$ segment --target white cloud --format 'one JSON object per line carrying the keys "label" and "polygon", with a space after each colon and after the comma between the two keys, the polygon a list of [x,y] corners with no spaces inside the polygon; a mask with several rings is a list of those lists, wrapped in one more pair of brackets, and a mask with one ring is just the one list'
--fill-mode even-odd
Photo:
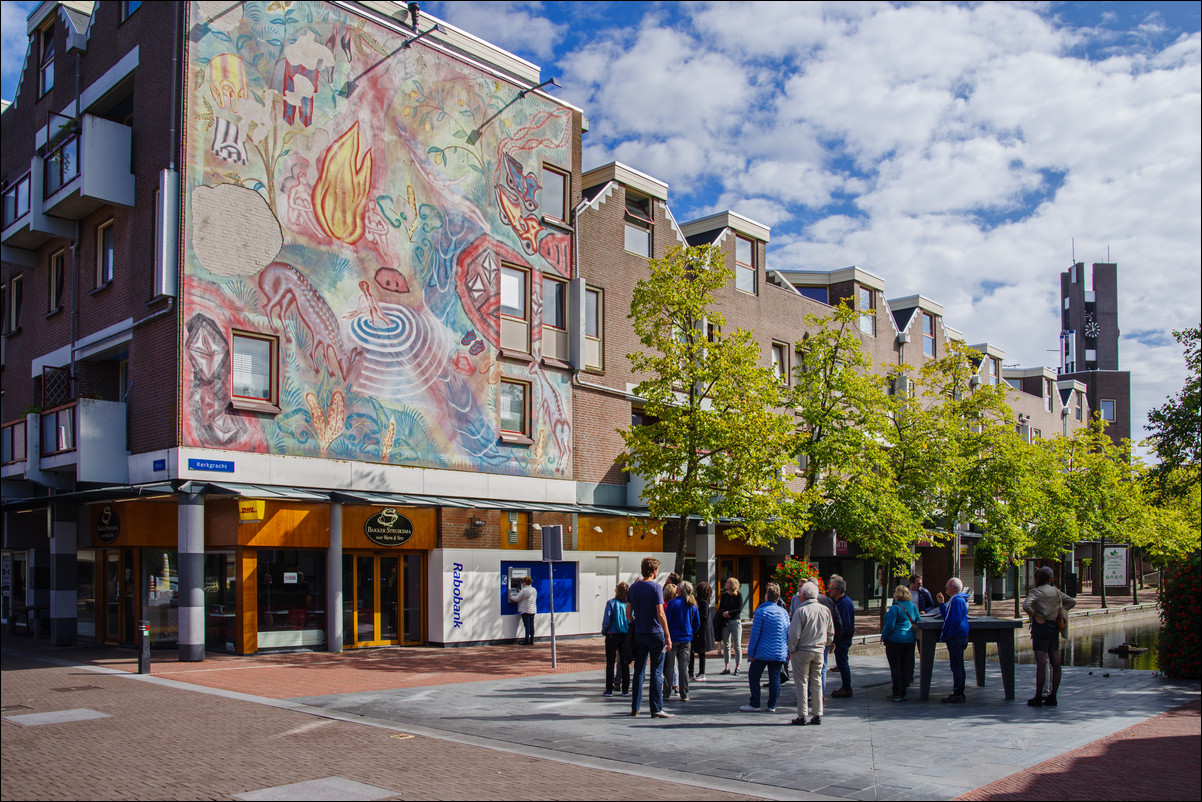
{"label": "white cloud", "polygon": [[0,72],[3,76],[3,98],[10,101],[14,99],[29,39],[26,33],[26,17],[37,4],[36,2],[2,2],[0,6]]}
{"label": "white cloud", "polygon": [[550,58],[564,34],[566,26],[552,22],[544,16],[544,5],[539,2],[485,2],[481,0],[458,0],[436,4],[436,15],[461,28],[511,51],[529,53],[537,58]]}

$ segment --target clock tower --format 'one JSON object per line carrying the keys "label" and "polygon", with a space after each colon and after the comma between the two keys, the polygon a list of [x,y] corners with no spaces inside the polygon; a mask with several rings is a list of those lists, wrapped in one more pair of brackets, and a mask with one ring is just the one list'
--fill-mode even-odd
{"label": "clock tower", "polygon": [[1116,442],[1130,435],[1130,373],[1120,370],[1117,289],[1117,265],[1113,263],[1094,263],[1088,271],[1083,262],[1077,262],[1061,275],[1061,294],[1060,377],[1082,380],[1087,386],[1090,408],[1109,421],[1108,432]]}

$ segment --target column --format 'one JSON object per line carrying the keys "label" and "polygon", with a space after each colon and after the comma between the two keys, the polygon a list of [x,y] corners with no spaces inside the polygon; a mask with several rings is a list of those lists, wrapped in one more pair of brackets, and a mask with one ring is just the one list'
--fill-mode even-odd
{"label": "column", "polygon": [[202,494],[182,494],[178,495],[178,536],[179,600],[178,656],[180,662],[203,662],[205,655],[204,581],[204,499]]}
{"label": "column", "polygon": [[707,581],[714,590],[714,601],[721,590],[718,583],[716,556],[716,522],[699,522],[696,529],[694,548],[697,581]]}
{"label": "column", "polygon": [[51,506],[49,547],[50,557],[50,619],[51,643],[61,646],[74,645],[77,637],[77,531],[78,505],[66,503],[56,503]]}
{"label": "column", "polygon": [[342,652],[344,643],[343,622],[342,552],[343,534],[343,507],[341,503],[331,503],[329,519],[330,523],[329,546],[327,553],[327,650],[331,652]]}

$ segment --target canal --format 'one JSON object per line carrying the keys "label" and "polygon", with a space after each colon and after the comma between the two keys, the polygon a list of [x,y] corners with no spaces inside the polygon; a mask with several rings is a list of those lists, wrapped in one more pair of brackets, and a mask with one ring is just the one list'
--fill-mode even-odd
{"label": "canal", "polygon": [[[1062,664],[1066,666],[1093,667],[1122,669],[1159,670],[1156,649],[1160,625],[1158,618],[1149,616],[1140,620],[1101,624],[1092,622],[1087,627],[1070,619],[1069,638],[1061,643]],[[1020,664],[1035,664],[1034,654],[1028,642],[1017,644],[1016,662]],[[1107,651],[1124,643],[1148,649],[1146,653],[1129,656],[1113,654]]]}

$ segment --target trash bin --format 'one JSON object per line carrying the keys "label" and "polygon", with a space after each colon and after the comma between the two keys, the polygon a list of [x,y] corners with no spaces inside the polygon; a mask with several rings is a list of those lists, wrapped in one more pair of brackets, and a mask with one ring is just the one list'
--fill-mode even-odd
{"label": "trash bin", "polygon": [[1064,592],[1068,595],[1074,597],[1078,595],[1079,586],[1078,585],[1078,575],[1075,573],[1067,573],[1064,577]]}

